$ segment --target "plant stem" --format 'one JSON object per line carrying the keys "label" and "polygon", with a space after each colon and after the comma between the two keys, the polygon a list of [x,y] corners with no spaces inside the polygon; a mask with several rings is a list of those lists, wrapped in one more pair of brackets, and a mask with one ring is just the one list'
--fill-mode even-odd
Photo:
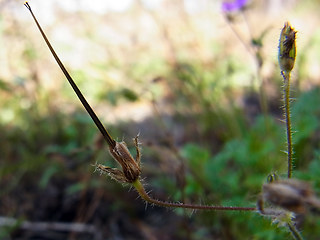
{"label": "plant stem", "polygon": [[136,180],[136,181],[132,183],[135,188],[142,199],[149,203],[164,207],[175,208],[181,208],[199,210],[219,210],[240,211],[254,211],[257,209],[253,207],[242,207],[222,206],[218,206],[198,205],[179,203],[175,203],[157,200],[149,196],[147,192],[145,190],[140,180]]}
{"label": "plant stem", "polygon": [[286,127],[287,137],[287,146],[288,164],[288,178],[291,178],[292,172],[292,157],[293,153],[292,140],[291,121],[290,104],[290,72],[284,72],[283,70],[282,75],[284,79],[284,104],[285,110],[284,108],[285,116]]}
{"label": "plant stem", "polygon": [[288,227],[294,239],[299,240],[303,240],[302,236],[301,235],[297,229],[294,225],[291,224],[293,223],[288,223]]}

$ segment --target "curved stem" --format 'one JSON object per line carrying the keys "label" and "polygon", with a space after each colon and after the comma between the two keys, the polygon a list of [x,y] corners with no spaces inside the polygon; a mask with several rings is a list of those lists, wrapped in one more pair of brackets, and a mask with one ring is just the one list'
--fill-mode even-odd
{"label": "curved stem", "polygon": [[149,196],[145,190],[142,184],[139,180],[136,180],[133,184],[133,185],[142,199],[149,203],[164,207],[177,208],[181,208],[199,210],[219,210],[240,211],[254,211],[257,209],[253,207],[242,207],[222,206],[218,206],[198,205],[179,203],[175,203],[157,200]]}
{"label": "curved stem", "polygon": [[288,165],[288,175],[287,173],[288,178],[291,178],[292,172],[292,157],[293,153],[292,140],[291,121],[290,104],[290,72],[282,72],[282,75],[284,79],[284,108],[286,125],[287,139],[287,145]]}

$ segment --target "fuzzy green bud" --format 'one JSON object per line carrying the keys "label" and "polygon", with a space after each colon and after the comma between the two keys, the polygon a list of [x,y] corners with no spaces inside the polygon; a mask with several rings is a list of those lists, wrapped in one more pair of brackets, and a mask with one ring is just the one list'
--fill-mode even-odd
{"label": "fuzzy green bud", "polygon": [[278,55],[279,63],[281,71],[288,73],[293,69],[295,61],[296,55],[296,41],[295,43],[296,36],[296,32],[291,26],[289,22],[286,22],[281,32],[279,42],[279,53]]}

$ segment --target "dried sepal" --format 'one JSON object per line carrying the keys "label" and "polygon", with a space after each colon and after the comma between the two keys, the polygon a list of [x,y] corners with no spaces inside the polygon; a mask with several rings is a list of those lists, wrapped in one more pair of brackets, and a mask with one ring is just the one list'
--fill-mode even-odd
{"label": "dried sepal", "polygon": [[125,177],[123,173],[123,172],[118,169],[114,168],[111,168],[107,166],[105,166],[101,164],[96,164],[95,166],[97,171],[101,174],[106,174],[112,178],[113,179],[117,181],[122,183],[126,183],[127,182]]}
{"label": "dried sepal", "polygon": [[139,147],[138,136],[133,139],[136,150],[137,156],[136,154],[136,159],[133,158],[126,145],[125,142],[116,142],[114,147],[110,146],[109,151],[111,155],[121,166],[122,170],[116,168],[112,168],[99,164],[95,164],[96,168],[100,173],[104,173],[108,175],[119,182],[124,183],[132,183],[139,179],[141,173],[140,162],[141,155]]}
{"label": "dried sepal", "polygon": [[[110,153],[115,160],[121,165],[122,169],[122,171],[125,177],[127,182],[131,183],[135,181],[139,178],[141,172],[140,165],[140,160],[137,161],[137,160],[133,158],[128,149],[125,143],[126,142],[116,142],[116,144],[114,148],[110,147],[109,149]],[[139,152],[138,157],[139,159],[140,157],[140,152],[137,146],[136,147],[137,151]]]}
{"label": "dried sepal", "polygon": [[280,209],[265,207],[265,202],[263,197],[261,193],[258,197],[257,204],[257,206],[256,207],[258,212],[262,215],[267,216],[271,216],[273,218],[279,218],[277,217],[283,215],[285,211],[284,211]]}
{"label": "dried sepal", "polygon": [[302,239],[298,229],[295,225],[295,218],[296,214],[305,214],[309,212],[319,212],[320,208],[320,201],[316,197],[312,188],[309,183],[302,181],[290,178],[283,180],[281,180],[274,178],[274,175],[269,175],[267,183],[263,185],[262,189],[262,193],[259,195],[257,203],[257,209],[260,214],[264,216],[272,218],[272,222],[277,224],[279,227],[283,226],[287,227],[293,236],[297,239]]}
{"label": "dried sepal", "polygon": [[296,57],[296,32],[291,26],[289,22],[286,22],[281,32],[279,42],[279,53],[278,55],[279,63],[281,71],[288,73],[293,69]]}
{"label": "dried sepal", "polygon": [[138,166],[140,167],[141,161],[141,154],[140,150],[139,145],[140,144],[138,139],[139,135],[139,133],[134,139],[133,137],[133,141],[136,149],[136,156],[135,160],[136,160]]}

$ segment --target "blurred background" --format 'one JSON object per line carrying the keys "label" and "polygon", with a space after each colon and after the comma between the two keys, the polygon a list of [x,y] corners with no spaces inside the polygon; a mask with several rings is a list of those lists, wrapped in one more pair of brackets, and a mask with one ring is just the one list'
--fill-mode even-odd
{"label": "blurred background", "polygon": [[[151,195],[158,199],[191,203],[254,207],[262,185],[269,174],[275,172],[281,176],[287,175],[286,156],[283,152],[286,148],[285,127],[282,121],[282,79],[277,62],[278,41],[281,29],[288,20],[297,31],[297,56],[292,78],[292,110],[295,154],[294,177],[310,181],[319,196],[320,190],[320,153],[319,149],[320,127],[320,41],[319,16],[320,0],[264,0],[230,1],[206,0],[64,0],[30,0],[30,5],[56,51],[90,104],[113,137],[119,141],[125,140],[134,154],[132,138],[139,134],[142,145],[142,177]],[[81,105],[52,56],[22,1],[0,0],[0,239],[155,239],[286,239],[290,236],[287,230],[252,212],[208,212],[166,209],[145,204],[133,190],[97,173],[92,165],[96,163],[116,167],[99,132]],[[307,239],[316,239],[320,234],[320,217],[299,215],[298,225]]]}

